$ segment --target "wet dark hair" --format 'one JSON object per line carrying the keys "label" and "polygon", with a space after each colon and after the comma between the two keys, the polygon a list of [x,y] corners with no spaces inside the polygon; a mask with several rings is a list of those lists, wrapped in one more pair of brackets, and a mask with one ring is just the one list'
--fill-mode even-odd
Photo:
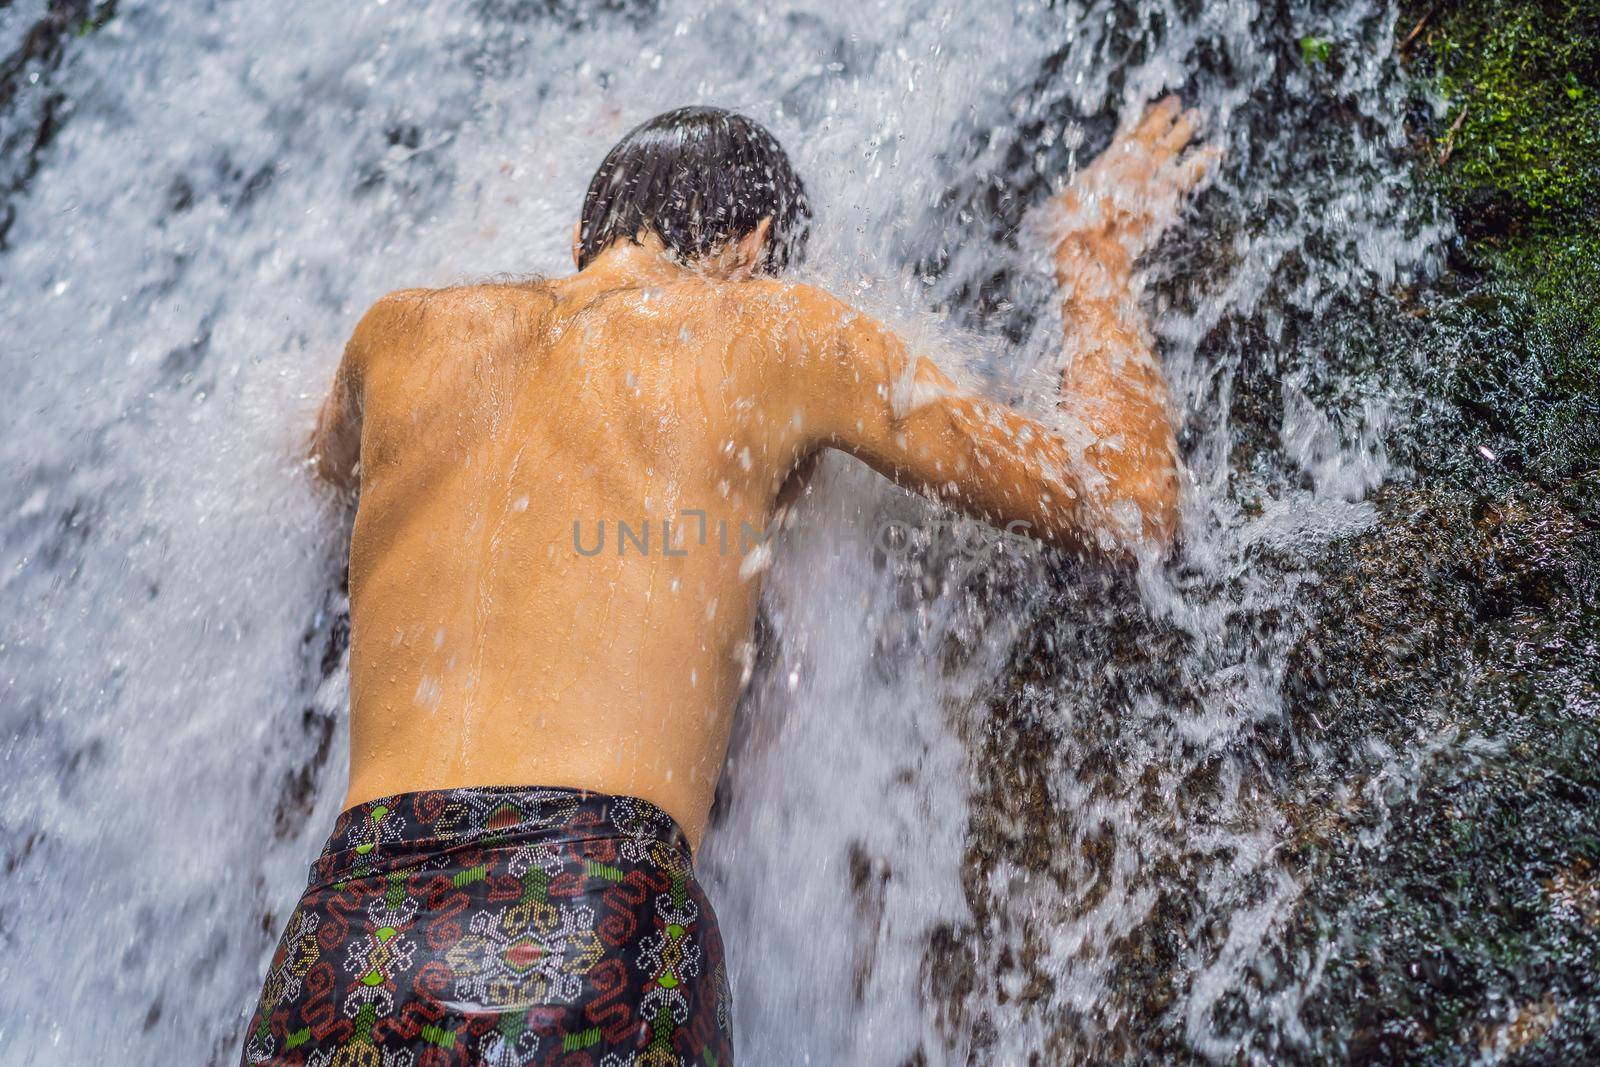
{"label": "wet dark hair", "polygon": [[652,231],[681,260],[694,260],[754,231],[764,217],[773,218],[766,250],[758,269],[775,274],[802,254],[812,214],[803,185],[777,140],[759,124],[743,116],[714,107],[683,107],[660,115],[633,129],[608,153],[592,179],[584,199],[580,233],[579,270],[617,239],[638,242],[638,234]]}

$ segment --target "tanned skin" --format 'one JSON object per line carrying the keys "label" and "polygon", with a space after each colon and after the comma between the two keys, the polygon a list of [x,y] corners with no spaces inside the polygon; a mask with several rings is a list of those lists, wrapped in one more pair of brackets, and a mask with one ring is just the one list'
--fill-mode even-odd
{"label": "tanned skin", "polygon": [[[819,289],[755,275],[768,225],[690,266],[671,259],[653,234],[612,244],[577,274],[555,281],[394,292],[367,311],[350,340],[312,441],[320,476],[360,495],[350,549],[351,766],[347,805],[408,791],[487,785],[566,786],[648,799],[676,818],[696,848],[706,826],[747,658],[761,581],[738,531],[766,528],[825,448],[846,451],[898,483],[1000,527],[1016,522],[1053,545],[1111,555],[1170,542],[1177,522],[1178,470],[1164,388],[1143,318],[1130,298],[1133,263],[1168,223],[1212,156],[1184,150],[1195,120],[1169,97],[1128,130],[1058,198],[1064,228],[1055,254],[1066,326],[1062,401],[1068,433],[957,386],[927,359],[914,359],[889,330]],[[649,519],[650,551],[617,550],[617,522],[639,531]],[[672,525],[672,555],[661,542],[663,518]]]}

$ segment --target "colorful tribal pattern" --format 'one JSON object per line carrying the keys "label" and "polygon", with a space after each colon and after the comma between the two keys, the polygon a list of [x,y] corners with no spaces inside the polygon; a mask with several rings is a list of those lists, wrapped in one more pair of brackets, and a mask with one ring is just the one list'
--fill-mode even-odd
{"label": "colorful tribal pattern", "polygon": [[608,1067],[731,1066],[731,1000],[717,921],[693,874],[688,846],[672,818],[646,801],[562,789],[478,788],[412,793],[368,803],[343,812],[277,948],[246,1041],[242,1063],[329,1067],[444,1067],[451,1065]]}

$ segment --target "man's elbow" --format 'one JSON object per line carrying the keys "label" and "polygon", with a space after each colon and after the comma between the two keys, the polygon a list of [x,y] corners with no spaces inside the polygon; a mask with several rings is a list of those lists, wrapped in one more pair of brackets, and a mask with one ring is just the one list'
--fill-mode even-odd
{"label": "man's elbow", "polygon": [[1180,521],[1180,500],[1178,472],[1175,465],[1165,465],[1156,470],[1144,469],[1119,479],[1112,512],[1118,539],[1130,550],[1141,546],[1154,547],[1165,553],[1176,543]]}
{"label": "man's elbow", "polygon": [[1179,483],[1176,469],[1171,469],[1156,477],[1146,492],[1141,507],[1144,517],[1144,530],[1146,540],[1167,551],[1176,543],[1179,525]]}
{"label": "man's elbow", "polygon": [[1143,539],[1165,551],[1173,546],[1178,536],[1180,521],[1180,470],[1175,444],[1169,428],[1162,426],[1165,431],[1148,440],[1145,447],[1135,452],[1139,462],[1131,464],[1126,483],[1133,491],[1131,495],[1143,517]]}

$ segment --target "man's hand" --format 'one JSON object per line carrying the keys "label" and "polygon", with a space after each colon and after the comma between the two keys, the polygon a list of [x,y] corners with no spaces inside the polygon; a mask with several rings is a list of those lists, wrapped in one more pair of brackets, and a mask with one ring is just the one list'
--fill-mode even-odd
{"label": "man's hand", "polygon": [[1056,258],[1058,281],[1066,285],[1081,268],[1084,255],[1092,256],[1108,269],[1122,273],[1131,271],[1133,261],[1150,249],[1177,216],[1185,198],[1220,158],[1220,150],[1208,146],[1185,152],[1200,119],[1195,109],[1183,110],[1176,95],[1170,95],[1148,109],[1139,121],[1120,130],[1108,148],[1078,174],[1056,201],[1061,210]]}

